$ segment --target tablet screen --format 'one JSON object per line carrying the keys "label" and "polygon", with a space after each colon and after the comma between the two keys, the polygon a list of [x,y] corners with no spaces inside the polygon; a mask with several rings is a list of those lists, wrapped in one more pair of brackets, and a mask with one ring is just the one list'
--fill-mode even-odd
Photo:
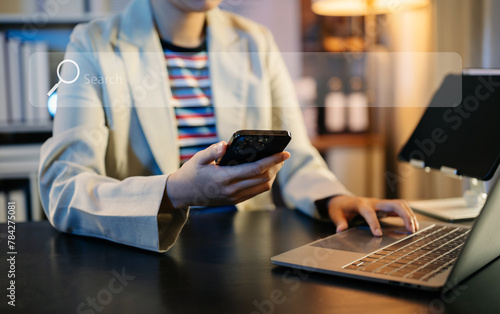
{"label": "tablet screen", "polygon": [[[485,180],[489,180],[493,175],[500,161],[500,75],[467,75],[459,76],[449,75],[437,91],[413,133],[399,154],[399,158],[404,161],[413,160],[431,168],[438,169],[445,167],[455,170],[456,174]],[[456,97],[450,87],[461,79],[462,82],[461,100]]]}

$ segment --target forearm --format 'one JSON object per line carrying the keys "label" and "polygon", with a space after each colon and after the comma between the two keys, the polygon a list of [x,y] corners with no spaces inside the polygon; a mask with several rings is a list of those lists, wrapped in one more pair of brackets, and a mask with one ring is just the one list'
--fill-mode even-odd
{"label": "forearm", "polygon": [[98,157],[99,147],[94,150],[76,157],[74,147],[87,147],[88,143],[78,142],[77,129],[50,140],[42,148],[42,156],[40,172],[40,190],[43,205],[49,220],[56,229],[65,232],[108,239],[112,241],[155,251],[164,251],[172,246],[187,217],[187,209],[162,213],[165,187],[167,175],[132,177],[123,180],[118,180],[106,176]]}

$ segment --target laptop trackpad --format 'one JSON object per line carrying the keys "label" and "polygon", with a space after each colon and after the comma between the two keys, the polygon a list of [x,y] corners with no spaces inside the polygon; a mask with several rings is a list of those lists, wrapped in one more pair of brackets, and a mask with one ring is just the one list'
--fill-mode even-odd
{"label": "laptop trackpad", "polygon": [[326,238],[310,245],[312,246],[352,252],[361,253],[370,253],[372,252],[406,237],[407,233],[401,228],[384,228],[383,231],[384,235],[381,237],[374,237],[371,232],[367,227],[358,227],[349,229],[346,231]]}

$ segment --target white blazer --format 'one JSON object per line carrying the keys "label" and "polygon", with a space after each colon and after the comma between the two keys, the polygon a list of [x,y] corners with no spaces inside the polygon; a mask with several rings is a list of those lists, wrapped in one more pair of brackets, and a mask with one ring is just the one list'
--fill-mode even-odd
{"label": "white blazer", "polygon": [[[179,150],[176,121],[171,99],[166,63],[153,20],[150,2],[146,0],[135,0],[119,15],[77,26],[72,35],[64,58],[74,60],[80,67],[80,76],[74,84],[62,84],[59,88],[58,110],[54,122],[53,136],[42,147],[39,176],[41,199],[48,218],[54,227],[63,232],[102,238],[145,249],[163,252],[173,245],[187,219],[189,208],[177,211],[173,214],[158,214],[167,177],[179,168]],[[333,195],[349,193],[330,171],[308,139],[291,80],[270,32],[260,25],[230,13],[215,8],[207,13],[207,33],[212,91],[219,139],[227,141],[235,131],[242,129],[285,129],[291,131],[292,139],[287,149],[292,154],[278,174],[284,200],[289,207],[299,209],[309,215],[317,217],[314,201]],[[238,205],[238,210],[273,209],[271,194],[266,192]],[[71,71],[71,66],[63,66],[63,77]],[[97,83],[107,79],[108,83]]]}

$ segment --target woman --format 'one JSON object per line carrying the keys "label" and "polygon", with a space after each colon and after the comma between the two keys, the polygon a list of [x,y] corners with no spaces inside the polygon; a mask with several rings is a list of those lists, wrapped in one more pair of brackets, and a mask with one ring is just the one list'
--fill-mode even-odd
{"label": "woman", "polygon": [[[333,220],[338,232],[346,229],[350,220],[359,214],[365,218],[375,236],[382,235],[377,215],[388,213],[401,216],[408,230],[413,232],[419,227],[415,217],[406,202],[362,198],[351,195],[327,168],[323,160],[308,140],[289,76],[271,34],[263,27],[248,20],[218,9],[220,0],[134,0],[122,14],[75,27],[65,56],[78,64],[82,74],[75,84],[60,86],[53,136],[42,147],[40,175],[40,190],[45,211],[54,227],[64,232],[97,237],[146,249],[163,252],[173,245],[193,205],[214,206],[236,204],[239,210],[265,209],[273,207],[269,190],[278,174],[284,199],[289,207],[297,208],[313,217]],[[227,144],[220,140],[229,139],[232,133],[241,129],[285,129],[290,131],[293,138],[286,151],[247,165],[220,167],[213,162],[224,154]]]}

